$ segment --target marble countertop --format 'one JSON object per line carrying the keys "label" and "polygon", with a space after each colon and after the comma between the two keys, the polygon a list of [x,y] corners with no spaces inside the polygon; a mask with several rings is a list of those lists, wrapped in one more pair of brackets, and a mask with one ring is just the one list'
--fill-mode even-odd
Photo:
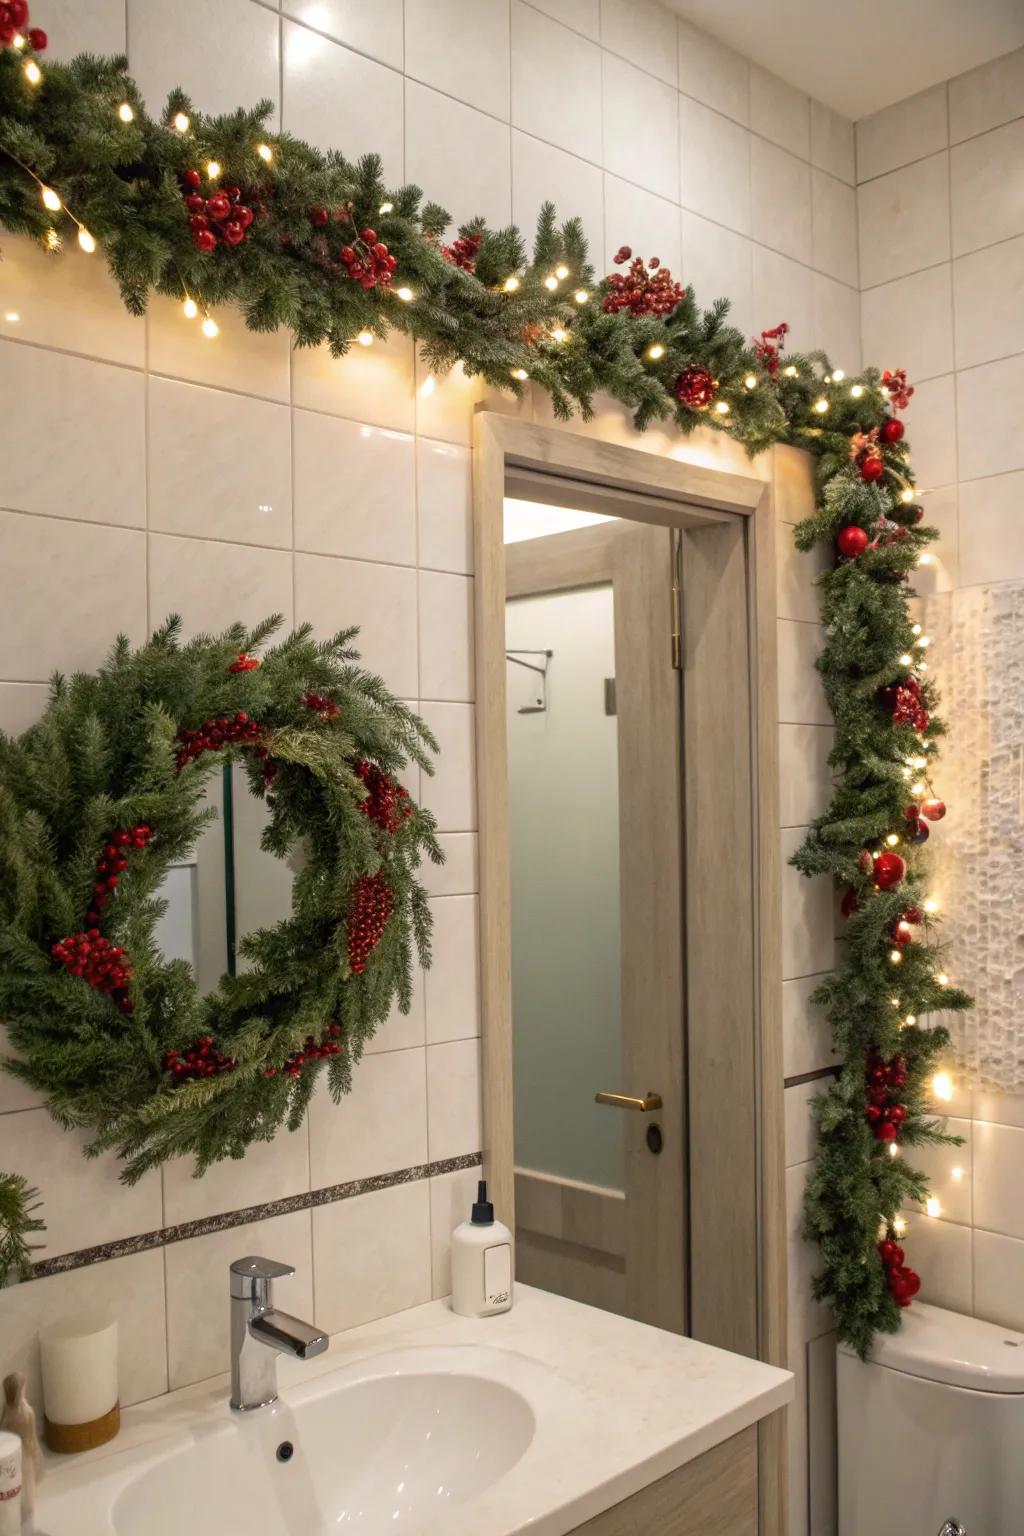
{"label": "marble countertop", "polygon": [[[519,1284],[514,1309],[496,1317],[475,1320],[454,1315],[444,1299],[335,1335],[328,1353],[304,1364],[281,1358],[278,1368],[283,1411],[298,1410],[304,1398],[328,1391],[332,1372],[355,1373],[375,1356],[408,1350],[451,1351],[493,1361],[492,1378],[509,1382],[527,1397],[537,1423],[533,1439],[521,1460],[494,1485],[467,1504],[444,1506],[444,1536],[561,1536],[787,1404],[793,1398],[793,1377],[785,1371]],[[214,1379],[125,1410],[121,1435],[110,1445],[76,1458],[50,1458],[37,1513],[37,1530],[47,1536],[65,1536],[65,1511],[76,1510],[75,1531],[83,1536],[128,1530],[111,1517],[137,1468],[160,1456],[214,1433],[232,1433],[227,1377]],[[201,1536],[202,1520],[180,1527]],[[95,1499],[96,1520],[86,1512]],[[323,1530],[336,1523],[327,1515]]]}

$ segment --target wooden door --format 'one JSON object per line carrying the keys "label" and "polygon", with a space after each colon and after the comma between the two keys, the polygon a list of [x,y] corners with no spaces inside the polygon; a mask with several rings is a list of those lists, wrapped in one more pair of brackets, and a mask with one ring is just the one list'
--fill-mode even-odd
{"label": "wooden door", "polygon": [[[593,1104],[598,1093],[635,1101],[632,1108],[604,1102],[591,1113],[621,1140],[621,1180],[605,1183],[529,1166],[516,1154],[517,1269],[521,1279],[677,1332],[687,1329],[686,1127],[684,1081],[684,1019],[680,681],[674,638],[676,536],[670,528],[612,519],[601,524],[508,545],[506,549],[506,602],[511,606],[547,594],[608,589],[613,607],[614,676],[606,681],[603,706],[616,716],[618,782],[618,904],[620,1064],[616,1080],[598,1078],[584,1048],[563,1082],[547,1089]],[[547,682],[556,708],[559,661],[557,652],[550,660]],[[512,839],[514,935],[517,847]],[[662,1102],[656,1108],[635,1107],[654,1096]],[[521,713],[541,713],[540,705],[529,704]],[[519,958],[513,936],[513,975]]]}

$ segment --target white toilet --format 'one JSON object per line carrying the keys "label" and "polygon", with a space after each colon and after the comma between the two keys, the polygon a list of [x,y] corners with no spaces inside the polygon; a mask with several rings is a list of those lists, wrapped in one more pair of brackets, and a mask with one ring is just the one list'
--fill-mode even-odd
{"label": "white toilet", "polygon": [[878,1336],[870,1362],[862,1363],[848,1347],[840,1346],[837,1363],[839,1504],[839,1536],[938,1536],[945,1520],[960,1521],[969,1536],[1015,1536],[1024,1531],[1024,1334],[917,1302],[906,1312],[900,1333]]}

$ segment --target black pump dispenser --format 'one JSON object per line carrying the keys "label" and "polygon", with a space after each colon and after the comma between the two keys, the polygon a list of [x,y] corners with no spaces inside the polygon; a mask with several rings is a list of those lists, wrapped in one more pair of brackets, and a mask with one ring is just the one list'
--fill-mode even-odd
{"label": "black pump dispenser", "polygon": [[479,1180],[478,1185],[477,1201],[472,1205],[471,1218],[472,1224],[489,1225],[494,1224],[494,1206],[487,1198],[487,1185],[485,1180]]}

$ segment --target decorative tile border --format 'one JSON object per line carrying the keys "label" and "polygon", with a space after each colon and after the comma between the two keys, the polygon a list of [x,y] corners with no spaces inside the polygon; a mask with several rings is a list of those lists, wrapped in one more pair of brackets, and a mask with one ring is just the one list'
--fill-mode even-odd
{"label": "decorative tile border", "polygon": [[404,1184],[480,1166],[483,1153],[476,1152],[304,1192],[262,1204],[214,1215],[41,1260],[32,1267],[25,1281],[40,1279],[274,1217],[309,1209]]}

